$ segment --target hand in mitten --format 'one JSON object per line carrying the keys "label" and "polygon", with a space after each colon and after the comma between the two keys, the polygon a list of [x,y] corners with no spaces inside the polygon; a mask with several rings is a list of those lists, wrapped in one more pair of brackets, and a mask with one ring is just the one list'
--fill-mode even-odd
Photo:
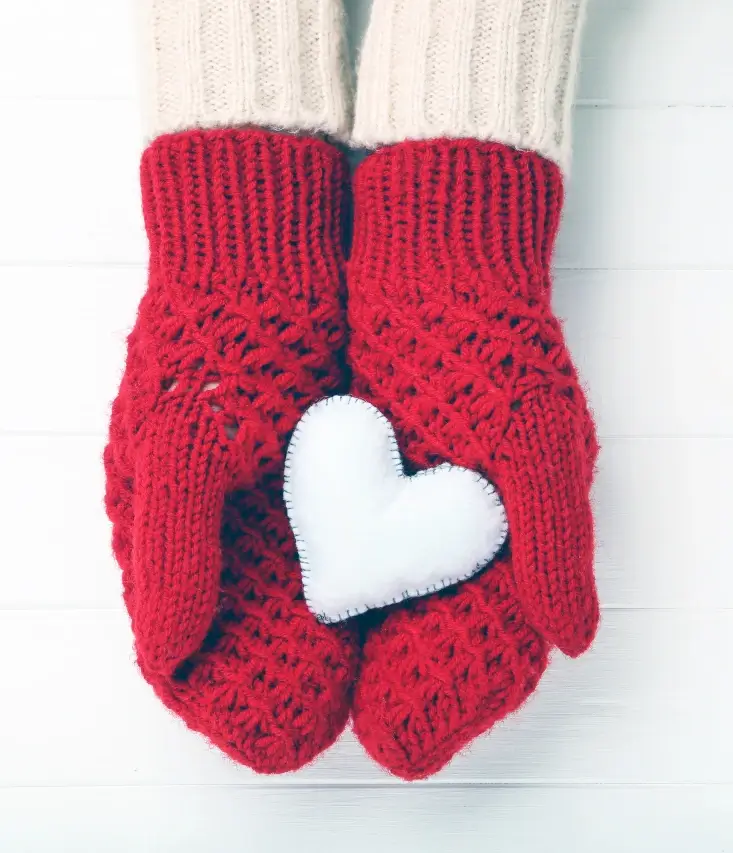
{"label": "hand in mitten", "polygon": [[[497,486],[508,511],[510,560],[500,562],[458,588],[396,610],[367,637],[355,700],[355,728],[366,748],[396,772],[411,778],[434,772],[461,745],[518,706],[534,688],[544,666],[547,642],[575,657],[590,645],[598,623],[598,608],[593,571],[593,530],[589,493],[597,449],[592,421],[550,302],[549,266],[563,198],[559,168],[544,158],[493,143],[445,140],[397,145],[369,156],[356,173],[356,241],[348,275],[352,393],[373,403],[390,418],[405,457],[415,470],[449,462],[478,472]],[[400,761],[394,765],[395,742],[402,744]]]}
{"label": "hand in mitten", "polygon": [[592,421],[550,302],[550,265],[562,200],[562,176],[569,162],[571,105],[578,63],[583,0],[461,0],[415,4],[405,0],[374,0],[360,67],[353,141],[378,151],[367,158],[356,176],[356,236],[349,276],[350,359],[354,376],[352,393],[367,398],[389,417],[408,463],[418,470],[445,461],[472,469],[498,487],[509,518],[509,544],[504,557],[458,587],[391,611],[367,636],[354,701],[355,730],[369,752],[395,773],[412,779],[434,772],[468,741],[521,704],[538,683],[550,644],[575,657],[591,643],[599,618],[593,571],[593,532],[589,493],[597,447]]}
{"label": "hand in mitten", "polygon": [[325,142],[258,131],[185,132],[157,139],[144,154],[142,168],[143,199],[151,253],[149,285],[129,340],[127,365],[113,413],[106,459],[108,511],[114,525],[114,550],[123,569],[125,594],[142,671],[166,704],[232,756],[262,772],[279,772],[300,766],[332,742],[346,723],[357,654],[353,631],[320,626],[304,605],[296,552],[281,499],[285,440],[307,405],[339,389],[343,379],[338,355],[345,342],[345,320],[341,303],[340,218],[345,171],[341,155]]}

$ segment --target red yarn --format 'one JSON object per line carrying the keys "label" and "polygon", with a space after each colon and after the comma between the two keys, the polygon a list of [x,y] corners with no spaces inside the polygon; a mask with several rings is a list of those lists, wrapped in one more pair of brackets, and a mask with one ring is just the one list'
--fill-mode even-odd
{"label": "red yarn", "polygon": [[125,599],[131,616],[141,670],[164,702],[231,756],[263,773],[297,769],[336,739],[347,721],[357,648],[352,630],[321,626],[305,607],[295,547],[281,498],[285,443],[304,410],[319,398],[344,389],[339,353],[347,340],[342,295],[341,212],[345,174],[343,158],[326,143],[264,132],[227,130],[183,133],[157,139],[142,157],[143,204],[150,247],[150,282],[129,340],[126,370],[112,413],[109,444],[105,452],[108,512],[114,525],[113,548],[122,567]]}
{"label": "red yarn", "polygon": [[520,609],[509,560],[503,556],[472,581],[390,612],[382,625],[368,633],[363,652],[363,660],[354,700],[353,716],[355,733],[368,753],[392,773],[410,781],[427,777],[441,769],[460,749],[520,706],[534,690],[548,663],[548,646],[529,626]]}
{"label": "red yarn", "polygon": [[355,730],[367,750],[392,771],[409,779],[431,774],[449,759],[457,749],[515,708],[534,688],[547,659],[543,639],[575,657],[588,647],[597,629],[598,609],[593,572],[593,530],[589,493],[597,450],[594,426],[550,302],[550,262],[561,210],[562,184],[558,167],[538,156],[491,143],[445,140],[399,144],[373,155],[358,169],[355,186],[356,232],[349,277],[350,360],[354,377],[351,393],[369,400],[389,416],[408,461],[418,469],[446,461],[478,471],[498,486],[509,515],[511,562],[500,562],[458,588],[397,609],[366,639],[354,710]]}

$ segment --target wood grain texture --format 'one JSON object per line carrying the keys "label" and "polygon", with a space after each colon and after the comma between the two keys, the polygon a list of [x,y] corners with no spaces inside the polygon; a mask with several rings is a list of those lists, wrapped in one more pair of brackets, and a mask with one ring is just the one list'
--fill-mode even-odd
{"label": "wood grain texture", "polygon": [[[720,675],[720,660],[733,646],[733,611],[605,611],[599,636],[592,650],[576,662],[556,654],[539,688],[523,709],[455,759],[432,783],[493,784],[500,783],[733,784],[733,729],[728,725],[733,681]],[[311,765],[290,777],[259,778],[209,746],[160,705],[135,669],[127,615],[123,612],[75,611],[6,612],[0,624],[0,645],[23,650],[6,658],[0,691],[3,725],[0,731],[0,786],[298,784],[359,784],[391,781],[385,772],[370,762],[350,733]]]}
{"label": "wood grain texture", "polygon": [[[733,244],[728,238],[728,201],[733,191],[733,168],[727,153],[733,146],[733,110],[682,109],[658,110],[619,109],[580,110],[576,117],[576,155],[556,260],[560,268],[733,268]],[[0,246],[0,265],[145,264],[146,251],[139,207],[137,176],[139,149],[136,108],[132,103],[107,101],[93,105],[80,101],[46,103],[42,111],[31,101],[5,102],[5,121],[24,130],[3,140],[4,159],[0,162],[0,183],[15,203],[0,207],[0,228],[5,237]],[[49,134],[49,127],[74,128],[74,132]]]}
{"label": "wood grain texture", "polygon": [[731,849],[727,826],[733,787],[668,786],[528,787],[393,787],[284,789],[241,787],[208,788],[192,787],[55,788],[0,790],[0,846],[14,853],[175,853],[224,849],[273,853],[295,848],[301,853],[320,853],[336,845],[353,853],[372,853],[376,848],[387,853],[442,853],[475,853],[486,850],[514,853],[589,853],[650,853],[688,853],[692,850],[725,853]]}
{"label": "wood grain texture", "polygon": [[[603,443],[596,484],[597,574],[603,609],[602,628],[594,650],[576,662],[557,655],[528,705],[425,785],[403,786],[372,765],[349,733],[314,765],[292,776],[264,780],[227,760],[162,707],[137,672],[104,510],[101,457],[110,406],[122,370],[124,342],[144,286],[146,255],[137,176],[141,139],[136,90],[133,0],[37,0],[5,5],[0,33],[0,102],[7,131],[0,139],[0,295],[0,357],[4,405],[0,406],[0,647],[5,650],[0,688],[0,849],[15,852],[191,853],[222,848],[265,853],[347,846],[350,851],[512,851],[716,853],[733,851],[733,677],[733,546],[729,531],[733,510],[733,373],[729,344],[733,299],[731,220],[733,121],[733,4],[717,0],[591,0],[575,121],[575,160],[556,263],[555,304],[593,403]],[[368,18],[369,0],[346,0],[355,55]]]}
{"label": "wood grain texture", "polygon": [[42,105],[33,100],[9,100],[3,104],[5,124],[23,130],[3,138],[0,180],[6,199],[12,198],[13,203],[0,206],[0,265],[45,266],[56,265],[145,264],[146,246],[140,205],[138,172],[140,151],[140,135],[137,106],[130,101],[44,101]]}
{"label": "wood grain texture", "polygon": [[[704,609],[733,608],[733,574],[725,569],[733,563],[733,542],[728,534],[729,519],[733,518],[733,490],[729,487],[733,466],[733,439],[662,438],[624,439],[605,439],[594,494],[597,534],[596,572],[602,604],[607,608],[681,608]],[[119,571],[110,553],[110,526],[103,509],[102,436],[0,435],[0,465],[6,486],[0,492],[0,515],[13,520],[0,539],[0,566],[4,567],[0,594],[0,609],[55,610],[122,609]],[[710,496],[707,501],[696,498],[702,493]]]}
{"label": "wood grain texture", "polygon": [[733,170],[727,154],[733,142],[733,110],[680,107],[676,109],[593,109],[576,111],[574,159],[555,265],[567,268],[727,268],[733,267],[733,244],[728,238],[728,201],[733,188]]}
{"label": "wood grain texture", "polygon": [[134,8],[137,0],[66,0],[62,3],[51,0],[33,0],[33,3],[7,3],[3,9],[3,25],[0,29],[0,97],[16,99],[131,99],[136,91],[135,21]]}
{"label": "wood grain texture", "polygon": [[[23,401],[22,405],[4,407],[0,413],[0,433],[29,434],[88,434],[101,436],[106,433],[111,402],[122,374],[125,352],[125,340],[134,323],[138,303],[144,291],[146,277],[144,268],[118,268],[106,266],[56,266],[48,268],[10,267],[1,270],[6,308],[0,315],[0,360],[9,365],[22,353],[24,371],[8,371],[5,381],[9,398]],[[29,328],[17,319],[34,315],[34,335],[45,345],[29,349],[26,345]],[[28,394],[29,387],[43,388],[43,394]],[[40,303],[44,311],[35,310]]]}
{"label": "wood grain texture", "polygon": [[710,106],[733,105],[733,56],[730,50],[730,32],[733,25],[733,6],[719,0],[589,0],[588,19],[582,47],[582,59],[578,101],[580,105],[591,104],[663,107],[682,105]]}
{"label": "wood grain texture", "polygon": [[623,270],[559,270],[556,275],[554,307],[564,321],[568,343],[587,387],[601,436],[729,437],[733,423],[733,359],[722,357],[730,339],[728,306],[733,286],[733,271]]}
{"label": "wood grain texture", "polygon": [[[686,104],[708,106],[733,105],[733,57],[730,50],[730,33],[733,26],[733,6],[719,0],[591,0],[583,46],[578,104],[650,106]],[[3,10],[3,26],[0,32],[0,98],[61,99],[133,99],[137,93],[134,2],[127,0],[65,0],[36,0],[32,3],[13,3]],[[343,0],[350,19],[350,35],[355,55],[368,21],[371,0]]]}
{"label": "wood grain texture", "polygon": [[[733,419],[733,359],[721,358],[729,338],[729,314],[723,309],[733,288],[733,271],[603,270],[559,270],[556,275],[554,304],[564,322],[568,342],[588,390],[602,437],[668,436],[730,436]],[[8,371],[4,389],[10,399],[23,399],[23,404],[0,409],[0,433],[105,434],[110,406],[121,373],[125,339],[134,322],[137,304],[146,284],[144,267],[54,266],[47,268],[7,267],[1,273],[6,284],[5,310],[0,314],[0,359],[9,365],[23,352],[24,371]],[[17,318],[31,315],[38,304],[46,306],[34,319],[35,333],[48,347],[27,350],[28,329]],[[43,395],[27,394],[28,385],[46,389]]]}

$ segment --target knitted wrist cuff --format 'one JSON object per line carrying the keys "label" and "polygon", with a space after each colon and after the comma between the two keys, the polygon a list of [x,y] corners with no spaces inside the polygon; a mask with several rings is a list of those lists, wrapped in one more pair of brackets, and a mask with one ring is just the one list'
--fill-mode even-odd
{"label": "knitted wrist cuff", "polygon": [[270,297],[283,294],[316,298],[314,279],[336,282],[343,272],[341,220],[346,174],[344,158],[336,148],[320,140],[258,130],[240,131],[228,129],[181,133],[160,137],[144,152],[141,169],[143,206],[150,247],[150,265],[174,284],[200,288],[206,293],[213,287],[267,284]]}
{"label": "knitted wrist cuff", "polygon": [[356,145],[372,148],[409,139],[468,138],[497,141],[522,149],[533,150],[567,168],[570,150],[570,117],[578,60],[578,46],[584,0],[375,0],[361,59],[353,140]]}
{"label": "knitted wrist cuff", "polygon": [[519,151],[497,143],[446,139],[429,142],[407,142],[383,149],[367,158],[355,172],[356,229],[351,264],[366,281],[392,277],[394,268],[400,270],[400,287],[421,301],[428,286],[466,287],[466,299],[479,300],[488,295],[483,290],[495,287],[513,287],[530,296],[548,288],[552,253],[560,219],[563,196],[562,174],[555,164],[535,153]]}
{"label": "knitted wrist cuff", "polygon": [[259,0],[139,0],[142,8],[141,35],[144,69],[145,130],[149,139],[165,133],[196,128],[256,126],[292,131],[320,132],[337,137],[346,136],[349,120],[345,83],[344,34],[341,0],[279,0],[270,3]]}

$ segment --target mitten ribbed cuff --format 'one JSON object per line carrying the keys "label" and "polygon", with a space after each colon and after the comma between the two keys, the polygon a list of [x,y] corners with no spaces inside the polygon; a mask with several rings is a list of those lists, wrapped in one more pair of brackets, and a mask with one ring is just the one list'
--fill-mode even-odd
{"label": "mitten ribbed cuff", "polygon": [[141,178],[144,214],[150,246],[150,265],[170,280],[208,290],[213,285],[238,286],[250,280],[267,283],[271,293],[301,294],[308,297],[315,269],[328,281],[338,280],[343,272],[341,221],[346,175],[345,158],[336,148],[319,140],[257,130],[209,130],[167,135],[156,140],[142,155]]}
{"label": "mitten ribbed cuff", "polygon": [[570,153],[570,118],[578,61],[578,43],[585,0],[375,0],[361,59],[353,137],[354,145],[373,148],[410,139],[463,138],[498,141],[517,148],[535,151],[568,169]]}
{"label": "mitten ribbed cuff", "polygon": [[139,0],[142,8],[141,31],[146,132],[149,140],[165,133],[197,128],[256,126],[292,131],[319,132],[341,138],[348,132],[349,114],[345,83],[344,34],[341,0],[175,0]]}
{"label": "mitten ribbed cuff", "polygon": [[391,271],[399,268],[401,285],[405,292],[414,291],[417,299],[430,282],[441,288],[446,281],[455,289],[458,279],[467,286],[474,300],[486,295],[480,288],[513,287],[526,294],[539,293],[549,286],[551,260],[563,202],[562,174],[556,165],[543,157],[495,143],[443,139],[430,142],[405,142],[370,155],[357,169],[354,188],[356,228],[351,262],[364,280],[379,280],[391,277]]}

